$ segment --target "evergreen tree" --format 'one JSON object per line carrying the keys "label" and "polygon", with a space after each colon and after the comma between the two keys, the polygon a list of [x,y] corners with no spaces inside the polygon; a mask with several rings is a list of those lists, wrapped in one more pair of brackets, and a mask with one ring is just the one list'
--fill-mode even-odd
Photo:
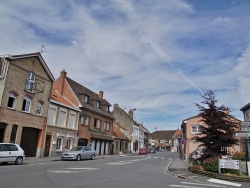
{"label": "evergreen tree", "polygon": [[234,117],[230,115],[231,110],[223,105],[217,107],[216,105],[217,101],[212,90],[208,90],[202,95],[201,95],[204,101],[200,102],[205,105],[205,107],[199,104],[195,104],[198,108],[200,112],[198,116],[202,119],[200,121],[201,128],[200,133],[196,136],[191,139],[200,145],[198,146],[206,148],[209,153],[214,153],[212,154],[217,155],[226,154],[222,151],[222,147],[230,147],[238,144],[238,140],[235,136],[236,131],[239,127],[239,123]]}

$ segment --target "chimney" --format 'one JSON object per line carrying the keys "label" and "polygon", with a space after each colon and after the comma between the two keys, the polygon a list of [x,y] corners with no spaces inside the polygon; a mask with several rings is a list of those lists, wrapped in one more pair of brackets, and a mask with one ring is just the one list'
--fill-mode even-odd
{"label": "chimney", "polygon": [[130,119],[134,120],[133,117],[133,111],[137,110],[135,109],[130,109],[128,113],[128,115],[132,118]]}
{"label": "chimney", "polygon": [[105,93],[101,90],[100,89],[99,94],[100,99],[103,99],[103,93]]}
{"label": "chimney", "polygon": [[65,81],[67,73],[64,68],[62,72],[61,70],[61,74],[60,77],[61,83],[60,90],[59,91],[62,96],[63,94]]}

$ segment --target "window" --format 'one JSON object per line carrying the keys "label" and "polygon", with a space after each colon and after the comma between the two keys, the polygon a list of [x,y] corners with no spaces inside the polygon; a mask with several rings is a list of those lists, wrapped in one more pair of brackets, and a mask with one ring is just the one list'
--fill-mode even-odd
{"label": "window", "polygon": [[73,129],[75,126],[74,127],[75,123],[75,118],[76,114],[72,112],[71,111],[69,118],[69,123],[68,127]]}
{"label": "window", "polygon": [[106,106],[105,111],[108,112],[109,112],[109,106]]}
{"label": "window", "polygon": [[40,102],[38,102],[36,112],[37,115],[42,115],[42,103]]}
{"label": "window", "polygon": [[16,95],[12,93],[10,93],[9,96],[7,107],[14,109],[15,107],[15,103]]}
{"label": "window", "polygon": [[10,143],[15,143],[17,130],[17,125],[13,125],[12,128],[11,134]]}
{"label": "window", "polygon": [[192,133],[194,134],[202,132],[201,131],[201,127],[198,123],[197,125],[192,125]]}
{"label": "window", "polygon": [[30,112],[31,103],[31,99],[29,97],[25,96],[23,101],[22,110],[22,111],[26,112]]}
{"label": "window", "polygon": [[82,114],[80,115],[81,119],[80,118],[81,125],[83,125],[88,126],[89,124],[90,116],[89,116],[86,114]]}
{"label": "window", "polygon": [[62,109],[60,110],[59,119],[59,126],[64,127],[65,127],[66,115],[66,111]]}
{"label": "window", "polygon": [[96,101],[96,108],[100,108],[100,101]]}
{"label": "window", "polygon": [[61,149],[62,145],[62,139],[63,138],[59,137],[58,136],[56,146],[56,150],[63,150]]}
{"label": "window", "polygon": [[51,125],[55,125],[55,121],[56,109],[55,107],[50,106],[48,112],[48,114],[47,123]]}
{"label": "window", "polygon": [[87,116],[85,116],[84,125],[87,126],[89,125],[89,122],[90,116],[85,115]]}
{"label": "window", "polygon": [[35,74],[33,72],[29,72],[27,76],[26,85],[26,91],[33,92],[34,92],[35,80]]}
{"label": "window", "polygon": [[89,96],[85,95],[84,98],[84,102],[87,103],[88,103],[89,99]]}
{"label": "window", "polygon": [[110,123],[108,122],[104,122],[104,130],[109,131],[110,127]]}
{"label": "window", "polygon": [[72,139],[70,138],[68,138],[67,141],[66,149],[68,150],[72,149]]}
{"label": "window", "polygon": [[94,126],[94,127],[99,129],[101,124],[101,120],[100,120],[96,118],[95,117]]}

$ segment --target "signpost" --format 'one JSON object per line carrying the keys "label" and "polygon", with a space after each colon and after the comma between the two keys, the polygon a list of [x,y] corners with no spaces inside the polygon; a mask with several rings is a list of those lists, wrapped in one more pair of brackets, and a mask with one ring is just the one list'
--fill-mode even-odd
{"label": "signpost", "polygon": [[239,170],[239,174],[241,177],[242,173],[241,162],[240,160],[233,160],[219,159],[219,166],[218,170],[220,174],[221,172],[221,168],[231,169],[235,169]]}

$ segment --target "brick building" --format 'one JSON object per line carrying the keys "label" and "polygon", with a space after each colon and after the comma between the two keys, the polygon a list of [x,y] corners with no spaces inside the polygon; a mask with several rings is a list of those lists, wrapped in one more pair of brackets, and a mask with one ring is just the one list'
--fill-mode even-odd
{"label": "brick building", "polygon": [[36,157],[43,156],[47,117],[49,103],[48,99],[49,99],[54,78],[46,64],[40,53],[36,53],[8,56],[1,57],[0,64],[0,138],[0,142],[6,142],[17,143],[23,148],[27,157]]}

